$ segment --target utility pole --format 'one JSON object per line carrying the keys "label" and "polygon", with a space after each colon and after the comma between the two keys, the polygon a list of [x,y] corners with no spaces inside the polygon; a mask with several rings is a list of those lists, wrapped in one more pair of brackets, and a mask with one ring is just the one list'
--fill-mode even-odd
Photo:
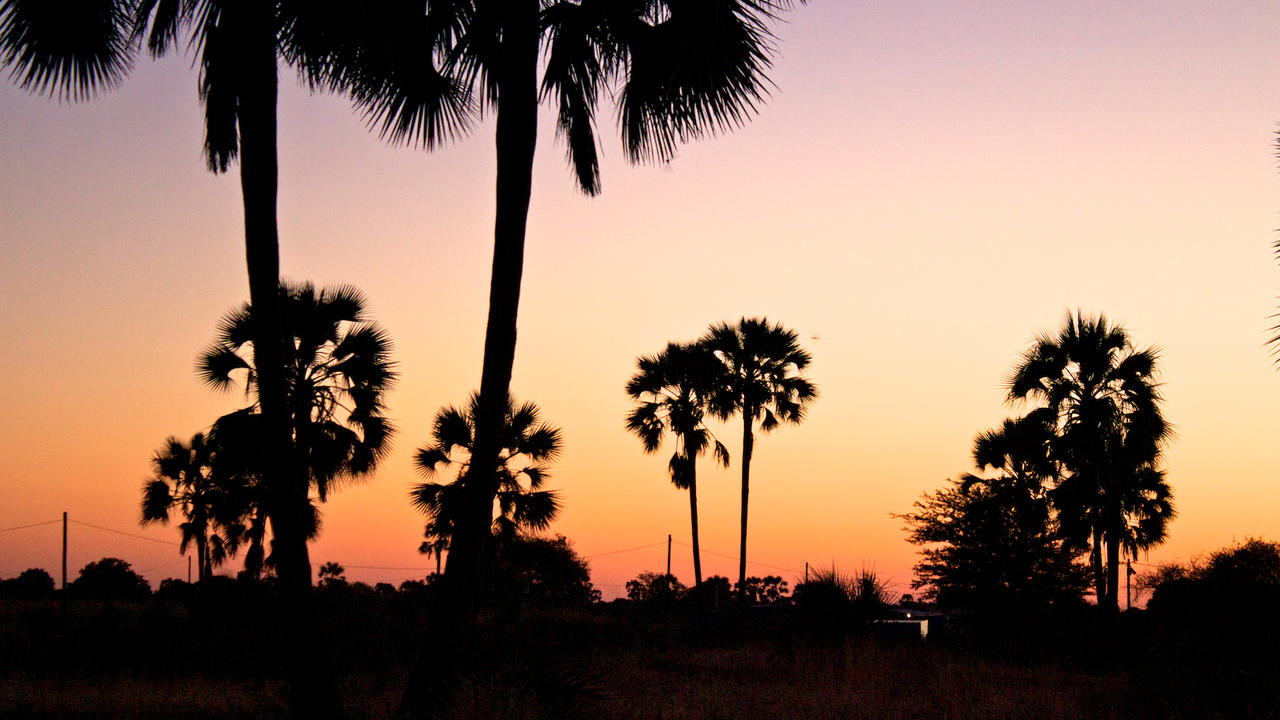
{"label": "utility pole", "polygon": [[806,560],[805,567],[805,583],[809,583],[809,564]]}
{"label": "utility pole", "polygon": [[65,510],[62,514],[62,544],[61,567],[61,586],[65,591],[67,584],[67,556],[68,534],[68,514]]}
{"label": "utility pole", "polygon": [[1127,558],[1126,561],[1126,610],[1131,610],[1131,579],[1133,572],[1131,564],[1131,559]]}
{"label": "utility pole", "polygon": [[667,553],[667,558],[666,573],[669,577],[671,574],[671,556],[672,540],[672,536],[670,533],[668,536]]}

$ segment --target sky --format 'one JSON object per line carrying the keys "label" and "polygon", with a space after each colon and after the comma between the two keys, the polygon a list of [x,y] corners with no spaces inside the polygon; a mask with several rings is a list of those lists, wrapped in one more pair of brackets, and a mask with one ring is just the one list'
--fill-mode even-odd
{"label": "sky", "polygon": [[[548,112],[541,119],[512,393],[538,403],[566,440],[549,482],[566,506],[556,526],[591,563],[594,583],[610,598],[640,571],[664,569],[668,533],[673,539],[672,572],[691,582],[688,500],[666,477],[667,451],[649,456],[622,425],[631,404],[623,389],[638,356],[702,334],[710,323],[760,315],[794,328],[814,359],[806,374],[822,392],[803,423],[759,437],[752,465],[749,572],[797,579],[805,566],[870,569],[908,593],[916,555],[895,515],[970,467],[973,436],[1022,411],[1004,402],[1007,374],[1037,333],[1055,331],[1067,311],[1103,312],[1160,353],[1165,410],[1177,433],[1164,458],[1179,512],[1168,541],[1141,562],[1185,561],[1245,538],[1279,536],[1280,375],[1269,349],[1280,277],[1273,255],[1280,200],[1274,145],[1280,114],[1280,7],[1268,2],[815,2],[796,8],[779,27],[772,98],[746,127],[685,147],[669,165],[628,167],[610,106],[601,110],[603,196],[576,193]],[[37,566],[58,574],[61,512],[70,515],[69,573],[102,556],[124,557],[152,581],[187,575],[174,527],[138,527],[140,491],[152,454],[170,434],[189,439],[242,400],[204,387],[193,368],[223,314],[247,299],[239,182],[204,170],[196,76],[188,58],[140,59],[124,85],[87,103],[58,103],[0,82],[0,338],[0,578]],[[311,559],[343,563],[351,580],[401,582],[435,565],[417,553],[424,519],[408,505],[413,450],[427,442],[435,410],[464,401],[479,379],[492,240],[494,164],[491,122],[435,153],[383,144],[340,97],[312,95],[284,70],[279,107],[281,260],[286,278],[363,288],[373,316],[393,337],[400,380],[388,401],[397,443],[374,477],[332,496]],[[736,575],[739,499],[737,459],[729,470],[699,467],[704,574]],[[736,419],[712,428],[736,456],[742,430]]]}

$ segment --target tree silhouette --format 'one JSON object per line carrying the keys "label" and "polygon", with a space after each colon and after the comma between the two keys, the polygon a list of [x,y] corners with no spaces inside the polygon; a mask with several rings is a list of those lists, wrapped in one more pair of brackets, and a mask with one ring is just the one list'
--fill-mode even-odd
{"label": "tree silhouette", "polygon": [[[737,413],[743,420],[743,449],[741,457],[741,503],[739,587],[746,587],[746,578],[749,481],[756,423],[763,432],[770,432],[784,422],[796,424],[802,422],[807,407],[818,395],[816,387],[801,375],[810,362],[810,354],[800,347],[796,333],[778,324],[771,324],[764,318],[742,318],[735,327],[724,323],[714,324],[700,342],[717,356],[722,363],[717,392],[711,405],[718,416],[726,419]],[[745,604],[745,595],[739,595],[740,604]]]}
{"label": "tree silhouette", "polygon": [[141,524],[155,523],[168,524],[171,510],[177,509],[185,520],[178,526],[181,533],[180,552],[184,554],[193,543],[196,549],[198,582],[202,582],[210,576],[213,568],[235,553],[240,533],[238,525],[223,528],[220,518],[225,517],[235,491],[215,475],[215,448],[202,433],[196,433],[187,444],[175,437],[169,437],[152,458],[154,477],[144,484],[141,505]]}
{"label": "tree silhouette", "polygon": [[1173,517],[1172,494],[1157,463],[1171,432],[1160,408],[1161,397],[1155,377],[1158,354],[1154,349],[1137,349],[1125,329],[1109,323],[1105,316],[1067,315],[1056,336],[1040,336],[1015,368],[1009,384],[1009,401],[1029,400],[1039,404],[1054,435],[1049,446],[1062,472],[1052,495],[1065,536],[1081,547],[1088,547],[1099,607],[1111,615],[1118,611],[1119,564],[1122,551],[1132,555],[1163,540],[1168,521]]}
{"label": "tree silhouette", "polygon": [[[290,347],[291,364],[286,368],[292,465],[321,503],[341,484],[366,479],[389,449],[393,428],[385,416],[384,396],[395,381],[389,337],[367,318],[364,294],[350,286],[316,289],[311,283],[283,283],[279,289],[284,307],[282,333],[276,343]],[[210,385],[226,391],[240,379],[250,400],[260,401],[218,421],[224,445],[231,436],[250,445],[240,462],[258,468],[267,449],[250,441],[264,427],[258,385],[261,376],[253,359],[257,344],[252,340],[253,311],[248,303],[222,319],[216,341],[198,360],[199,373]]]}
{"label": "tree silhouette", "polygon": [[695,588],[701,588],[702,582],[697,502],[696,459],[711,448],[717,461],[727,467],[730,455],[724,445],[712,435],[703,422],[720,369],[719,360],[704,346],[671,343],[656,356],[643,356],[637,359],[637,371],[626,384],[626,391],[637,403],[626,419],[626,428],[640,438],[647,454],[660,450],[663,435],[669,432],[674,436],[676,445],[668,464],[671,481],[679,489],[689,491]]}
{"label": "tree silhouette", "polygon": [[909,541],[921,547],[922,560],[915,566],[914,588],[927,588],[925,595],[948,607],[995,614],[1043,609],[1049,605],[1079,598],[1087,585],[1086,570],[1075,562],[1081,551],[1062,540],[1047,492],[1056,470],[1048,455],[1051,435],[1041,417],[1033,416],[1004,422],[1000,428],[980,433],[974,441],[973,457],[979,469],[997,471],[993,478],[967,474],[916,501],[914,512],[898,516],[907,523]]}
{"label": "tree silhouette", "polygon": [[[211,172],[222,173],[238,159],[244,211],[245,252],[251,303],[255,308],[253,327],[263,430],[273,452],[267,454],[263,480],[274,508],[271,513],[283,590],[294,610],[286,615],[294,637],[304,644],[308,636],[310,569],[307,556],[307,486],[293,470],[284,369],[290,360],[276,341],[281,324],[277,207],[278,172],[277,127],[278,65],[282,57],[302,66],[315,66],[318,57],[335,58],[332,48],[347,30],[361,25],[349,22],[361,3],[293,2],[242,2],[230,0],[84,0],[71,5],[40,0],[0,0],[0,61],[24,89],[80,100],[120,83],[143,43],[152,56],[162,56],[179,45],[179,36],[186,36],[184,47],[198,53],[200,98],[205,112],[204,152]],[[340,716],[343,712],[329,681],[296,667],[295,711],[311,717]],[[301,650],[302,663],[316,654]]]}
{"label": "tree silhouette", "polygon": [[[561,430],[540,420],[540,409],[529,401],[518,406],[508,400],[496,473],[500,484],[490,515],[491,535],[498,545],[508,543],[521,533],[541,531],[549,527],[559,513],[560,505],[556,492],[543,489],[543,483],[549,475],[549,465],[560,453],[562,446]],[[479,397],[473,392],[465,409],[447,406],[438,411],[434,420],[431,443],[418,449],[413,460],[425,477],[434,478],[441,472],[451,474],[453,479],[444,483],[429,481],[413,485],[410,494],[412,504],[428,516],[423,547],[430,547],[437,555],[450,547],[465,500],[464,489],[474,475],[470,472],[475,440],[475,421]]]}
{"label": "tree silhouette", "polygon": [[[591,196],[600,190],[594,115],[601,95],[615,96],[626,158],[633,162],[669,160],[679,144],[745,124],[766,96],[772,48],[769,24],[793,4],[791,0],[735,0],[692,4],[650,0],[629,3],[565,0],[459,0],[428,5],[389,2],[381,49],[337,54],[331,67],[321,64],[316,76],[356,87],[351,96],[389,139],[431,147],[467,124],[422,111],[452,81],[470,90],[477,112],[494,114],[497,169],[494,250],[475,447],[477,473],[464,517],[455,530],[440,600],[433,607],[430,635],[453,647],[462,643],[473,614],[479,567],[498,481],[491,473],[499,456],[502,421],[514,364],[517,318],[540,100],[557,105],[557,132],[565,141],[578,187]],[[450,670],[425,647],[402,712],[410,715],[425,705],[434,684]]]}

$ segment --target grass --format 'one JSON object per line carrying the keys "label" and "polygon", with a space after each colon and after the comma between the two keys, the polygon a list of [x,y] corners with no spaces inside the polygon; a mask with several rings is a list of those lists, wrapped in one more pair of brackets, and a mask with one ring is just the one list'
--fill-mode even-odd
{"label": "grass", "polygon": [[[596,718],[624,720],[809,720],[873,718],[1033,718],[1232,717],[1211,698],[1186,691],[1176,671],[1153,675],[1156,662],[1094,661],[1084,650],[1061,654],[1037,641],[1038,652],[1016,655],[978,635],[917,642],[853,635],[835,638],[789,627],[784,618],[751,619],[742,627],[730,620],[706,629],[681,616],[646,615],[633,609],[599,608],[590,611],[538,612],[490,625],[481,643],[485,659],[453,707],[454,720],[521,720]],[[134,606],[0,603],[0,718],[282,718],[287,715],[277,658],[268,650],[275,641],[267,613],[215,613],[151,604]],[[392,718],[422,634],[421,614],[396,599],[397,607],[341,602],[328,607],[334,664],[351,718]],[[1255,701],[1242,716],[1267,717],[1275,705]]]}

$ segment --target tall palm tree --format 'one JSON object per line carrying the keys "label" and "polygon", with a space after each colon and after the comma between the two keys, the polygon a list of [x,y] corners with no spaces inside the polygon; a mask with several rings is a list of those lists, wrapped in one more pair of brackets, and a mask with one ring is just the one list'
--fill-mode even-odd
{"label": "tall palm tree", "polygon": [[191,545],[195,545],[197,560],[197,578],[201,583],[210,576],[212,569],[235,552],[239,534],[235,525],[225,526],[218,520],[229,500],[228,490],[215,474],[215,449],[203,433],[196,433],[187,444],[176,437],[169,437],[152,458],[154,476],[144,484],[141,505],[141,524],[146,525],[155,522],[167,525],[171,510],[177,509],[185,519],[179,526],[181,534],[180,552],[185,554]]}
{"label": "tall palm tree", "polygon": [[[540,409],[529,401],[517,407],[513,401],[507,401],[501,450],[496,471],[498,490],[490,512],[491,533],[496,543],[504,543],[525,532],[536,532],[546,529],[560,513],[560,502],[555,491],[543,489],[550,463],[561,453],[562,439],[560,429],[540,420]],[[428,515],[425,544],[437,555],[451,546],[459,518],[464,510],[466,484],[474,477],[470,472],[475,444],[475,421],[479,397],[473,392],[465,409],[448,406],[437,412],[433,425],[432,442],[418,449],[414,457],[415,464],[426,477],[435,478],[440,473],[450,473],[454,479],[444,483],[429,481],[413,485],[410,494],[413,505]]]}
{"label": "tall palm tree", "polygon": [[1162,540],[1165,527],[1173,515],[1170,489],[1156,464],[1172,432],[1160,408],[1161,397],[1156,379],[1158,354],[1154,348],[1137,349],[1125,328],[1110,323],[1104,315],[1093,317],[1068,313],[1056,336],[1040,336],[1015,367],[1009,383],[1009,401],[1036,401],[1051,419],[1053,456],[1063,472],[1053,495],[1064,531],[1078,544],[1089,548],[1097,602],[1110,615],[1118,611],[1119,564],[1122,548],[1135,552]]}
{"label": "tall palm tree", "polygon": [[[767,95],[773,38],[768,27],[794,0],[734,0],[694,4],[652,0],[623,3],[598,0],[443,0],[424,4],[388,0],[377,4],[398,20],[383,23],[382,47],[370,53],[373,43],[362,43],[363,52],[339,53],[331,68],[322,62],[315,75],[340,86],[353,87],[352,96],[387,137],[401,142],[431,144],[458,126],[424,121],[421,99],[452,78],[471,90],[476,111],[493,113],[496,120],[497,177],[493,263],[477,426],[477,481],[473,484],[466,521],[458,529],[446,571],[445,591],[434,608],[433,627],[461,638],[473,608],[479,559],[497,483],[491,473],[500,450],[499,439],[514,361],[517,318],[540,100],[556,103],[558,135],[564,138],[577,185],[590,196],[601,190],[594,122],[600,96],[615,96],[626,157],[632,161],[666,161],[679,144],[745,124]],[[415,676],[428,681],[433,673],[425,671]]]}
{"label": "tall palm tree", "polygon": [[[741,502],[739,588],[746,588],[747,537],[750,467],[754,446],[754,431],[757,426],[764,432],[769,432],[785,423],[799,424],[803,419],[807,408],[818,396],[817,388],[801,374],[807,367],[811,359],[809,353],[800,347],[796,333],[780,324],[770,324],[766,318],[743,318],[734,327],[725,323],[714,324],[700,342],[718,357],[721,363],[719,386],[712,403],[713,410],[724,420],[737,413],[743,420],[743,448],[741,458]],[[745,604],[745,593],[739,592],[739,604]]]}
{"label": "tall palm tree", "polygon": [[626,391],[638,403],[626,419],[626,428],[640,438],[647,454],[660,450],[664,434],[670,432],[675,438],[676,446],[668,464],[671,481],[679,489],[689,491],[695,587],[701,588],[702,581],[697,502],[696,459],[711,448],[717,461],[728,467],[729,452],[702,422],[716,385],[719,360],[703,346],[669,343],[665,350],[654,356],[643,356],[637,359],[637,371],[626,384]]}

